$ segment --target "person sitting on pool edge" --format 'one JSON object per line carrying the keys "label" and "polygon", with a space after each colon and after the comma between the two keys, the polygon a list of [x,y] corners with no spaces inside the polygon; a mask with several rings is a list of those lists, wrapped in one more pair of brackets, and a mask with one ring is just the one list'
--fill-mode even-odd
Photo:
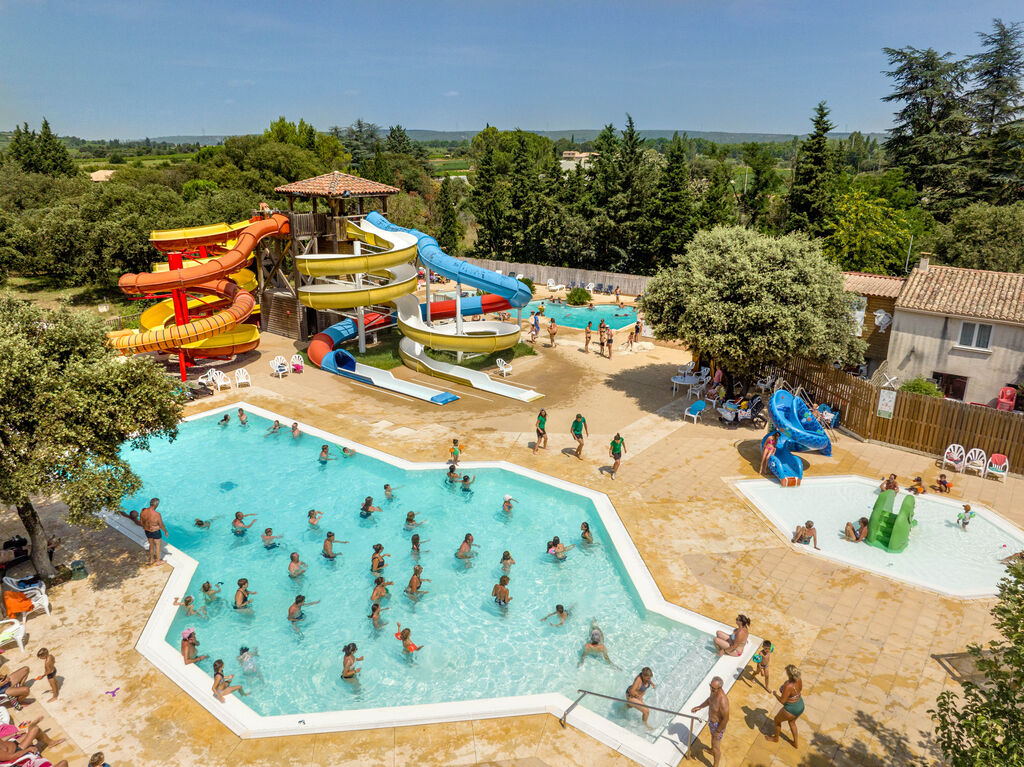
{"label": "person sitting on pool edge", "polygon": [[927,492],[926,491],[921,476],[914,477],[913,483],[909,486],[908,491],[915,495],[923,494]]}
{"label": "person sitting on pool edge", "polygon": [[889,490],[898,491],[899,487],[896,474],[891,474],[883,480],[879,486],[881,491]]}
{"label": "person sitting on pool edge", "polygon": [[812,521],[808,519],[804,525],[797,526],[791,542],[805,545],[813,542],[813,545],[816,550],[821,550],[817,543],[817,532]]}
{"label": "person sitting on pool edge", "polygon": [[861,517],[858,522],[858,527],[855,528],[853,522],[848,522],[845,527],[845,538],[847,541],[857,543],[865,541],[868,533],[868,528],[869,520],[865,517]]}

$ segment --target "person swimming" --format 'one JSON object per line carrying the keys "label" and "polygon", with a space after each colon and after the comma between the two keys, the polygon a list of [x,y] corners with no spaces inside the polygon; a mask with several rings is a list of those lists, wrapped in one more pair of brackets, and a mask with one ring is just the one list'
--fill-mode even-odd
{"label": "person swimming", "polygon": [[510,552],[507,550],[503,552],[503,553],[500,565],[504,572],[510,572],[511,566],[515,564],[515,561]]}
{"label": "person swimming", "polygon": [[410,530],[417,526],[424,524],[423,522],[417,522],[415,518],[415,512],[410,510],[407,514],[404,525],[405,530]]}
{"label": "person swimming", "polygon": [[372,546],[373,553],[371,557],[371,571],[377,573],[388,564],[384,561],[384,557],[390,557],[390,554],[383,553],[383,544],[377,543]]}
{"label": "person swimming", "polygon": [[495,584],[492,590],[492,596],[496,604],[500,607],[507,607],[512,598],[509,593],[508,584],[511,578],[507,575],[502,575],[497,584]]}
{"label": "person swimming", "polygon": [[566,552],[576,547],[573,543],[567,547],[561,543],[558,536],[554,536],[547,546],[547,553],[552,555],[557,559],[561,561],[566,559]]}
{"label": "person swimming", "polygon": [[460,476],[458,472],[456,467],[453,465],[449,467],[449,468],[446,474],[445,480],[448,485],[453,485],[459,482]]}
{"label": "person swimming", "polygon": [[375,629],[380,629],[387,624],[383,622],[381,613],[386,610],[391,608],[382,608],[378,602],[374,602],[371,606],[371,612],[368,617],[372,622]]}
{"label": "person swimming", "polygon": [[539,620],[542,622],[546,622],[553,616],[557,617],[558,621],[555,623],[549,624],[555,626],[562,626],[568,618],[570,616],[562,604],[557,604],[554,611],[550,613],[541,619]]}
{"label": "person swimming", "polygon": [[390,594],[387,589],[387,585],[393,585],[393,581],[386,581],[381,575],[374,579],[374,588],[371,594],[371,602],[376,602],[384,598],[389,598]]}
{"label": "person swimming", "polygon": [[413,567],[413,573],[405,590],[406,595],[415,600],[429,592],[419,590],[423,582],[430,582],[430,579],[424,579],[420,576],[424,568],[418,564]]}
{"label": "person swimming", "polygon": [[590,632],[588,638],[585,642],[581,651],[578,666],[582,666],[587,656],[598,656],[603,657],[605,661],[617,669],[620,669],[615,663],[610,660],[605,644],[605,638],[603,632],[598,625],[597,626],[596,618],[592,620]]}
{"label": "person swimming", "polygon": [[503,511],[507,513],[511,513],[513,509],[513,504],[519,502],[510,495],[505,495],[503,501]]}
{"label": "person swimming", "polygon": [[382,511],[381,509],[373,505],[373,499],[371,496],[367,496],[364,500],[359,513],[360,517],[365,519],[371,517],[373,513]]}
{"label": "person swimming", "polygon": [[248,525],[244,524],[244,517],[256,517],[255,513],[244,514],[244,513],[240,511],[235,513],[232,523],[233,533],[237,536],[241,536],[245,534],[245,531],[252,527],[256,523],[254,518]]}
{"label": "person swimming", "polygon": [[296,596],[293,604],[289,607],[287,617],[293,628],[297,633],[301,633],[297,623],[306,619],[302,608],[319,604],[319,600],[307,602],[305,596],[300,594]]}
{"label": "person swimming", "polygon": [[292,552],[290,555],[290,561],[288,567],[289,576],[293,578],[297,578],[303,575],[308,567],[305,562],[301,562],[298,552]]}
{"label": "person swimming", "polygon": [[257,594],[257,592],[248,590],[248,579],[242,578],[237,581],[238,588],[234,598],[234,609],[239,610],[252,610],[252,602],[251,597]]}
{"label": "person swimming", "polygon": [[340,555],[333,551],[333,547],[336,543],[343,544],[349,543],[349,541],[336,541],[334,532],[327,532],[322,549],[322,556],[326,559],[333,560]]}
{"label": "person swimming", "polygon": [[222,419],[218,423],[219,426],[224,427],[230,423],[230,414],[225,413]]}
{"label": "person swimming", "polygon": [[455,555],[458,558],[464,560],[466,568],[471,567],[471,560],[476,554],[471,550],[475,546],[472,534],[467,533]]}
{"label": "person swimming", "polygon": [[411,538],[411,554],[413,558],[418,558],[421,552],[421,543],[425,543],[429,541],[429,538],[421,541],[420,534],[413,534]]}
{"label": "person swimming", "polygon": [[594,542],[592,534],[590,530],[589,523],[584,520],[581,524],[581,537],[584,542],[588,544],[592,544]]}
{"label": "person swimming", "polygon": [[319,522],[322,518],[324,516],[323,512],[314,509],[310,509],[307,515],[308,524],[312,528],[316,528]]}
{"label": "person swimming", "polygon": [[272,425],[266,429],[264,437],[269,436],[272,434],[278,434],[280,429],[281,429],[281,425],[279,421],[275,420]]}
{"label": "person swimming", "polygon": [[407,656],[411,656],[415,652],[421,650],[423,646],[418,646],[411,641],[411,630],[408,628],[402,628],[400,623],[395,623],[399,631],[395,633],[395,637],[401,641],[403,646],[403,651]]}
{"label": "person swimming", "polygon": [[329,444],[323,444],[318,459],[321,464],[326,464],[327,461],[332,460],[338,460],[329,454]]}
{"label": "person swimming", "polygon": [[467,473],[466,475],[463,475],[461,482],[461,490],[464,492],[471,492],[471,485],[476,481],[476,475],[473,475],[472,480]]}
{"label": "person swimming", "polygon": [[282,539],[283,536],[274,536],[272,528],[268,527],[261,536],[261,539],[265,548],[266,549],[270,550],[278,547],[280,545],[275,541]]}

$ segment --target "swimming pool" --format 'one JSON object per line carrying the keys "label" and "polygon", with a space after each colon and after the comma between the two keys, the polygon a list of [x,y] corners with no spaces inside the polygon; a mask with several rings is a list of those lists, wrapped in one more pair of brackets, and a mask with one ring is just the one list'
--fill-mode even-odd
{"label": "swimming pool", "polygon": [[[802,550],[946,594],[965,598],[993,596],[1006,568],[998,560],[1024,548],[1024,532],[990,510],[972,502],[972,510],[978,513],[965,531],[956,524],[956,517],[964,502],[951,500],[930,492],[916,497],[915,516],[918,524],[912,528],[908,547],[901,553],[891,553],[872,546],[847,542],[843,534],[845,524],[870,515],[879,491],[877,480],[854,476],[806,478],[798,488],[784,488],[769,480],[743,480],[736,483],[738,489],[753,502],[787,538],[791,538],[797,525],[812,519],[818,531],[819,552],[808,546],[799,546]],[[901,490],[893,506],[898,509],[907,493]]]}
{"label": "swimming pool", "polygon": [[[263,436],[273,414],[239,403],[183,423],[177,441],[153,443],[151,452],[126,452],[145,486],[124,508],[141,508],[152,494],[160,497],[176,569],[140,642],[139,648],[237,732],[257,735],[346,729],[562,710],[581,688],[620,697],[641,665],[651,665],[660,685],[647,696],[650,703],[677,711],[706,693],[704,680],[713,672],[731,683],[753,651],[753,642],[744,657],[719,659],[711,648],[710,633],[723,626],[664,602],[605,496],[510,465],[463,465],[476,478],[471,494],[445,485],[443,466],[411,464],[357,445],[355,457],[320,464],[316,459],[322,441],[353,445],[306,426],[299,441],[286,434]],[[665,761],[681,731],[666,714],[652,713],[653,735],[644,731],[637,713],[588,697],[568,720],[645,763]],[[385,575],[393,581],[384,630],[376,632],[368,619],[371,545],[379,541],[390,555]],[[411,508],[423,519],[421,563],[428,593],[416,604],[401,594],[414,564],[403,520]],[[209,692],[212,661],[220,657],[252,695],[217,704]],[[208,606],[209,618],[187,617],[169,602],[187,593],[203,601],[198,588],[205,580],[222,583],[224,601]],[[576,665],[593,616],[605,632],[610,656],[621,671],[594,660]],[[571,551],[561,564],[543,552],[546,541],[556,533],[567,543],[578,543],[581,521],[588,521],[597,542]],[[506,612],[490,598],[505,548],[516,558],[509,585],[513,599]],[[177,650],[182,629],[194,626],[208,660],[183,669]],[[363,670],[358,687],[340,680],[341,646],[355,641]],[[234,611],[229,604],[239,577],[248,577],[256,606],[252,616]],[[309,606],[299,634],[284,617],[298,592],[321,604]],[[467,531],[473,533],[480,548],[473,567],[467,569],[452,555]],[[398,621],[413,630],[413,641],[423,646],[410,663],[393,635]],[[259,676],[246,674],[236,660],[241,644],[258,650]],[[233,512],[257,513],[256,524],[244,537],[230,534]],[[335,531],[341,558],[331,563],[319,555],[326,530]],[[289,552],[297,551],[310,568],[302,580],[286,576]],[[561,628],[540,622],[560,602],[569,609],[570,618]],[[384,510],[367,521],[358,517],[358,505],[369,494]],[[281,547],[267,551],[258,537],[267,525],[284,538]],[[326,512],[318,531],[311,530],[305,518],[309,507]],[[233,412],[239,404],[249,412],[249,426],[240,427]],[[505,493],[519,500],[511,516],[500,509]],[[395,488],[396,500],[387,504],[380,491],[386,481]],[[193,527],[194,518],[213,519],[209,531]],[[215,422],[225,409],[233,421],[223,429]]]}
{"label": "swimming pool", "polygon": [[615,330],[621,329],[636,324],[637,316],[634,307],[626,305],[622,310],[612,304],[598,304],[592,309],[585,307],[576,307],[563,304],[553,304],[549,301],[534,301],[523,308],[524,318],[529,318],[529,311],[536,311],[542,303],[545,307],[544,318],[554,318],[557,324],[578,329],[585,328],[588,322],[592,322],[595,330],[602,319]]}

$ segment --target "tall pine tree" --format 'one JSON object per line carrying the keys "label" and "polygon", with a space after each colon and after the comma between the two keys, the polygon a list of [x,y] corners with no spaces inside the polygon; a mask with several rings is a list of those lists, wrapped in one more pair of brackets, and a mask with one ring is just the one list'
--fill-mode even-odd
{"label": "tall pine tree", "polygon": [[504,180],[499,177],[496,166],[495,149],[492,144],[487,144],[480,155],[470,199],[470,207],[477,219],[478,227],[475,251],[479,256],[487,258],[504,259],[508,256],[510,239],[508,226],[509,208],[508,191]]}
{"label": "tall pine tree", "polygon": [[446,176],[441,183],[436,203],[439,217],[437,240],[442,249],[454,256],[459,254],[464,228],[458,216],[453,185],[450,177]]}
{"label": "tall pine tree", "polygon": [[77,172],[76,166],[65,146],[52,132],[48,122],[44,117],[36,143],[36,156],[38,165],[37,170],[41,173],[52,176],[74,176]]}
{"label": "tall pine tree", "polygon": [[658,185],[653,227],[655,231],[654,271],[672,263],[674,257],[682,254],[696,231],[695,203],[691,189],[691,180],[686,148],[678,133],[674,133],[665,153],[666,164],[662,171]]}
{"label": "tall pine tree", "polygon": [[830,111],[824,101],[817,103],[812,121],[813,131],[801,144],[793,172],[793,178],[788,197],[788,217],[787,230],[792,231],[803,231],[812,236],[820,236],[824,233],[828,220],[832,217],[837,187],[837,152],[830,146],[827,134],[835,127],[828,118]]}

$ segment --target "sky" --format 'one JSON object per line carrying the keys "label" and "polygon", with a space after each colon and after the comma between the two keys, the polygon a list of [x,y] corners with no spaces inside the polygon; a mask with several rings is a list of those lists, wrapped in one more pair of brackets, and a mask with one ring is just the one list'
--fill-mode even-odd
{"label": "sky", "polygon": [[503,129],[556,130],[622,125],[628,112],[641,129],[805,134],[814,104],[826,99],[838,131],[883,131],[890,125],[892,106],[880,100],[889,91],[883,47],[913,46],[965,54],[977,50],[977,32],[990,30],[992,19],[1024,20],[1024,5],[1006,0],[775,0],[705,0],[590,2],[507,0],[359,2],[204,2],[0,0],[0,130],[25,121],[36,127],[44,115],[58,134],[96,138],[257,133],[279,115],[306,120],[322,130],[361,118],[378,124],[437,130],[477,130],[490,123]]}

